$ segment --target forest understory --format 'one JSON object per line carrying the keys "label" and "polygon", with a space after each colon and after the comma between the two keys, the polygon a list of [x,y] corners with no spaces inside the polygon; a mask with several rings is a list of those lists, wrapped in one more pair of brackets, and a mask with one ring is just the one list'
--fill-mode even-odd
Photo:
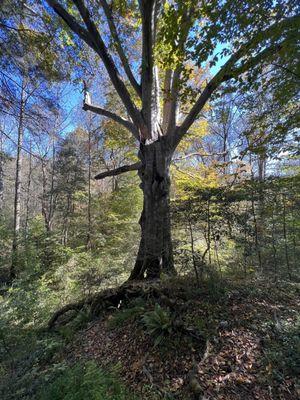
{"label": "forest understory", "polygon": [[[2,364],[1,399],[81,399],[85,398],[118,400],[123,399],[218,399],[222,400],[249,399],[278,399],[293,400],[299,397],[299,284],[283,281],[271,282],[262,278],[207,280],[198,288],[190,277],[174,278],[172,282],[150,282],[131,284],[116,288],[98,294],[93,303],[93,310],[87,304],[63,314],[52,324],[33,333],[27,328],[19,342],[6,343],[7,359]],[[107,296],[120,296],[117,305],[103,304],[103,298]]]}

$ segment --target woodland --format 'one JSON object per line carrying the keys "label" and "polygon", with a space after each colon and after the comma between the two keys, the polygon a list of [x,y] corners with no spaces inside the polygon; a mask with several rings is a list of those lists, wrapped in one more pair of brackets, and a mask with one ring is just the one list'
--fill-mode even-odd
{"label": "woodland", "polygon": [[300,395],[300,283],[299,267],[300,251],[299,54],[300,6],[295,0],[0,0],[0,398],[4,400],[296,400]]}

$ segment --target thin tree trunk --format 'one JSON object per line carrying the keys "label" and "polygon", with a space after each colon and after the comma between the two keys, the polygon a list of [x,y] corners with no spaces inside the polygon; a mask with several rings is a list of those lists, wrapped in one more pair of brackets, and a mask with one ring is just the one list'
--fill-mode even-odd
{"label": "thin tree trunk", "polygon": [[228,134],[228,132],[229,134],[227,125],[228,121],[225,121],[223,125],[223,144],[222,148],[223,154],[223,173],[225,178],[227,171],[227,167],[226,163],[227,159],[227,150]]}
{"label": "thin tree trunk", "polygon": [[50,194],[49,204],[48,221],[49,221],[48,228],[48,232],[52,232],[52,225],[55,209],[57,196],[54,196],[55,175],[55,143],[53,138],[52,147],[52,156],[51,175]]}
{"label": "thin tree trunk", "polygon": [[289,259],[288,248],[287,234],[286,221],[286,197],[284,193],[283,194],[283,232],[284,240],[285,252],[286,264],[288,272],[289,279],[291,279],[290,263]]}
{"label": "thin tree trunk", "polygon": [[218,248],[218,244],[216,239],[214,237],[214,243],[215,257],[218,267],[220,273],[221,275],[222,271],[219,258]]}
{"label": "thin tree trunk", "polygon": [[253,220],[254,224],[255,242],[255,246],[257,254],[259,265],[259,269],[262,273],[262,261],[260,244],[259,239],[260,239],[259,236],[257,220],[255,208],[254,196],[253,189],[251,189],[251,205]]}
{"label": "thin tree trunk", "polygon": [[68,242],[69,221],[69,217],[71,212],[71,201],[69,193],[67,196],[67,208],[64,215],[63,220],[62,242],[64,246],[67,246]]}
{"label": "thin tree trunk", "polygon": [[293,263],[295,269],[297,265],[297,257],[296,253],[297,243],[297,234],[296,219],[293,214],[292,230],[292,234],[293,252]]}
{"label": "thin tree trunk", "polygon": [[194,239],[192,226],[189,216],[188,218],[188,222],[190,237],[191,248],[193,265],[194,270],[197,282],[197,286],[200,287],[200,282],[199,275],[196,262],[194,246]]}
{"label": "thin tree trunk", "polygon": [[30,144],[29,163],[29,168],[28,175],[26,192],[25,217],[24,231],[25,235],[25,240],[27,240],[28,233],[29,213],[30,193],[31,184],[32,170],[32,159],[31,146],[31,142],[30,140]]}
{"label": "thin tree trunk", "polygon": [[[211,227],[210,208],[210,199],[208,199],[207,204],[207,217],[206,221],[207,227],[207,235],[205,235],[205,238],[207,246],[204,257],[208,253],[209,268],[211,265]],[[204,258],[203,259],[204,261]]]}
{"label": "thin tree trunk", "polygon": [[263,272],[264,263],[263,254],[261,250],[262,248],[261,244],[263,244],[265,240],[265,216],[264,218],[265,212],[265,189],[264,184],[265,180],[266,162],[266,158],[265,154],[260,154],[258,161],[258,194],[257,215],[256,222],[257,228],[257,232],[259,244],[261,261],[261,269]]}
{"label": "thin tree trunk", "polygon": [[46,160],[42,158],[42,214],[44,218],[44,220],[45,228],[48,233],[51,232],[51,196],[53,196],[52,192],[51,190],[50,196],[50,200],[48,199],[47,186],[47,179]]}
{"label": "thin tree trunk", "polygon": [[[271,235],[272,239],[272,243],[273,257],[274,271],[275,281],[277,281],[278,272],[277,265],[277,253],[275,235],[275,226],[274,211],[274,207],[272,207],[272,229],[271,227],[272,233]],[[276,197],[275,195],[274,202],[276,205]]]}
{"label": "thin tree trunk", "polygon": [[91,133],[89,128],[88,133],[88,206],[87,210],[88,228],[86,246],[87,250],[91,249]]}
{"label": "thin tree trunk", "polygon": [[261,250],[259,233],[258,226],[257,217],[255,207],[254,189],[253,186],[255,183],[254,179],[254,175],[252,167],[252,158],[250,154],[251,175],[252,180],[251,193],[251,207],[254,225],[255,243],[255,247],[257,255],[259,265],[259,269],[261,273],[262,271],[262,261]]}
{"label": "thin tree trunk", "polygon": [[170,187],[169,167],[171,159],[171,152],[164,138],[149,145],[141,145],[139,155],[142,162],[142,166],[139,171],[139,175],[141,180],[141,186],[144,196],[143,209],[140,220],[141,232],[141,237],[139,249],[135,265],[129,279],[142,279],[146,275],[147,278],[159,278],[161,273],[172,274],[176,274],[174,266],[171,236],[170,207],[169,203]]}
{"label": "thin tree trunk", "polygon": [[22,165],[23,159],[22,150],[24,130],[23,124],[25,99],[24,98],[25,91],[24,90],[24,82],[22,82],[20,104],[20,108],[18,126],[18,143],[16,159],[15,191],[14,208],[14,227],[13,236],[12,255],[12,259],[10,271],[10,279],[13,280],[16,276],[16,272],[18,268],[19,260],[19,251],[20,229],[21,205],[21,187]]}
{"label": "thin tree trunk", "polygon": [[0,216],[2,213],[2,211],[4,203],[3,204],[4,196],[4,173],[3,169],[4,163],[3,144],[3,137],[1,133],[0,134]]}

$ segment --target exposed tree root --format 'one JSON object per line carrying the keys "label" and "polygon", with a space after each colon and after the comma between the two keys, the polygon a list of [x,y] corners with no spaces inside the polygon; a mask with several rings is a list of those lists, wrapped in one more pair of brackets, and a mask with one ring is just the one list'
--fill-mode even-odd
{"label": "exposed tree root", "polygon": [[48,328],[51,329],[55,326],[56,323],[59,318],[60,317],[69,311],[73,310],[78,311],[83,308],[84,304],[88,304],[84,302],[86,301],[81,301],[77,303],[71,303],[66,305],[54,313],[52,317],[50,319],[48,323]]}
{"label": "exposed tree root", "polygon": [[145,281],[133,283],[134,282],[126,283],[118,288],[108,289],[75,303],[71,303],[66,305],[54,313],[48,323],[48,328],[53,329],[56,325],[63,324],[63,322],[59,322],[60,318],[70,311],[75,311],[74,315],[67,318],[67,322],[75,318],[78,312],[88,307],[93,316],[97,316],[110,307],[118,307],[122,303],[138,297],[149,298],[158,298],[169,307],[172,308],[172,304],[174,304],[170,298],[170,289],[166,287],[162,287],[159,282],[152,282]]}
{"label": "exposed tree root", "polygon": [[210,351],[211,346],[209,340],[206,341],[206,346],[204,354],[202,358],[199,363],[196,363],[194,359],[192,370],[191,368],[187,376],[187,380],[188,386],[195,400],[200,400],[202,397],[203,390],[198,379],[198,369],[200,365],[204,363],[205,360],[209,357]]}

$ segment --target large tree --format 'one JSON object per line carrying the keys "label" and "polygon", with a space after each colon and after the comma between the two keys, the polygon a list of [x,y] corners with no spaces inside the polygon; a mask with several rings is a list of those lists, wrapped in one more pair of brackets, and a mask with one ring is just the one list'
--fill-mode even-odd
{"label": "large tree", "polygon": [[[246,88],[257,83],[265,65],[275,62],[287,69],[295,51],[300,18],[296,1],[244,0],[240,1],[232,0],[223,1],[213,0],[204,1],[186,0],[115,0],[110,2],[106,0],[47,0],[46,10],[54,20],[54,12],[64,21],[73,37],[73,43],[80,47],[84,43],[95,52],[103,63],[112,84],[124,107],[126,117],[92,104],[89,97],[85,96],[84,109],[114,120],[130,131],[139,144],[139,162],[110,171],[109,175],[136,169],[141,180],[144,202],[140,223],[141,227],[141,240],[135,266],[131,274],[131,279],[159,277],[161,271],[171,274],[175,273],[173,262],[169,208],[169,196],[170,186],[169,167],[176,148],[186,135],[211,97],[219,94],[225,82],[231,81],[232,85]],[[190,82],[191,71],[209,65],[214,68],[215,74],[200,82],[198,87]],[[103,178],[109,174],[101,173],[97,178]],[[136,60],[140,45],[140,59]]]}

